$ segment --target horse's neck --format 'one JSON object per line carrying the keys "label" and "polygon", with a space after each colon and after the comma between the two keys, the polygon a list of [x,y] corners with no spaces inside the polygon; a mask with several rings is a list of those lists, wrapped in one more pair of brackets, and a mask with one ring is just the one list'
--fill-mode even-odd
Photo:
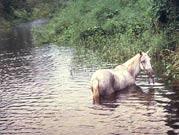
{"label": "horse's neck", "polygon": [[123,66],[127,67],[128,70],[133,77],[136,78],[136,77],[140,71],[140,54],[135,55],[133,58],[132,58],[128,60],[128,61],[121,65],[125,65]]}

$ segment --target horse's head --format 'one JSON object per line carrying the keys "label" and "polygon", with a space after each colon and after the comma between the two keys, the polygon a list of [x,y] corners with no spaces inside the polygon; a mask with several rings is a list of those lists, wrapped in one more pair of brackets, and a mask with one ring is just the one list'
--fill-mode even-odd
{"label": "horse's head", "polygon": [[140,52],[140,66],[141,70],[143,70],[147,73],[148,77],[153,79],[154,77],[154,72],[152,68],[150,60],[151,60],[151,59],[148,54],[148,52],[144,53],[146,52]]}

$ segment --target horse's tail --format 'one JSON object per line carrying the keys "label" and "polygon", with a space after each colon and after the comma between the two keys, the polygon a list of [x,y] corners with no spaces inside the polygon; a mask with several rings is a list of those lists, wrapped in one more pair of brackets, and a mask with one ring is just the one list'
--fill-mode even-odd
{"label": "horse's tail", "polygon": [[99,85],[99,80],[96,79],[92,81],[92,85],[91,88],[93,95],[93,103],[95,104],[97,104],[95,103],[100,104],[100,98]]}

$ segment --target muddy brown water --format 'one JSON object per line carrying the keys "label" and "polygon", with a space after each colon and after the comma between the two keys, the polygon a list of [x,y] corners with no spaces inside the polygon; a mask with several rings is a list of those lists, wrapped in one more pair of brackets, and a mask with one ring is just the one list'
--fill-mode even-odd
{"label": "muddy brown water", "polygon": [[[156,84],[152,86],[147,83],[145,74],[140,74],[137,79],[136,85],[118,93],[113,101],[107,101],[100,105],[96,105],[92,104],[92,95],[89,86],[89,81],[92,74],[97,68],[111,68],[115,64],[102,62],[98,65],[100,60],[95,58],[95,55],[87,53],[79,54],[74,48],[68,47],[59,47],[55,45],[45,45],[41,47],[34,47],[31,35],[28,31],[31,27],[26,30],[28,23],[16,28],[16,39],[10,39],[7,41],[8,47],[4,47],[0,52],[0,122],[0,135],[7,135],[77,135],[140,135],[144,134],[151,135],[179,134],[179,92],[161,83],[156,80]],[[1,42],[1,46],[5,43],[5,42]],[[25,34],[21,34],[22,30]]]}

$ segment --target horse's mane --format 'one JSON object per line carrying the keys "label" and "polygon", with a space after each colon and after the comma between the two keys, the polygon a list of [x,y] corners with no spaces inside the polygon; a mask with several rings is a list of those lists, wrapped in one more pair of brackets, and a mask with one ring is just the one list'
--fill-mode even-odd
{"label": "horse's mane", "polygon": [[124,65],[128,70],[134,77],[138,74],[139,70],[140,66],[139,68],[140,64],[139,66],[140,60],[140,54],[136,54],[136,55],[121,65]]}
{"label": "horse's mane", "polygon": [[130,66],[130,65],[135,63],[138,62],[139,62],[140,54],[136,54],[136,55],[121,65],[127,66],[126,67]]}

